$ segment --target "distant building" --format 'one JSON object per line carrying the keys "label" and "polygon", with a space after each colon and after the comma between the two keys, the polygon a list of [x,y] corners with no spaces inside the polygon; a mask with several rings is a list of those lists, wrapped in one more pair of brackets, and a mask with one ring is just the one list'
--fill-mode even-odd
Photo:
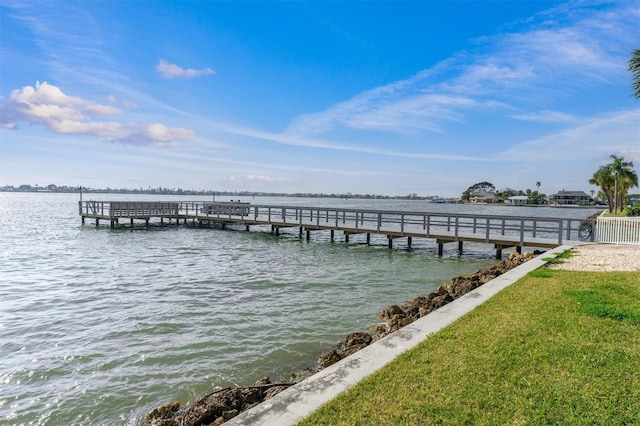
{"label": "distant building", "polygon": [[477,191],[479,192],[473,192],[470,199],[472,203],[495,203],[500,201],[495,192]]}
{"label": "distant building", "polygon": [[583,191],[568,191],[562,190],[555,194],[551,195],[550,199],[552,203],[559,205],[590,205],[591,201],[591,197]]}
{"label": "distant building", "polygon": [[512,205],[520,206],[527,205],[529,200],[528,196],[512,196],[507,198],[507,204]]}

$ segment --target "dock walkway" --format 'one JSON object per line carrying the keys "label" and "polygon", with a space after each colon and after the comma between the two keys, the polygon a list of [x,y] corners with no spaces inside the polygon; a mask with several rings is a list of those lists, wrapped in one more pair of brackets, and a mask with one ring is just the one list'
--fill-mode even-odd
{"label": "dock walkway", "polygon": [[584,233],[585,226],[593,230],[594,221],[581,218],[549,218],[494,215],[485,215],[377,210],[316,207],[257,205],[246,203],[222,202],[163,202],[79,201],[79,213],[84,224],[86,219],[94,219],[97,227],[101,220],[109,221],[111,228],[134,225],[136,221],[144,221],[145,227],[158,222],[161,226],[171,224],[216,227],[226,228],[228,224],[240,224],[249,232],[251,226],[269,226],[277,236],[283,228],[297,228],[301,237],[305,236],[308,241],[313,231],[329,231],[333,242],[336,232],[342,232],[347,243],[350,235],[365,234],[368,244],[372,234],[385,235],[388,240],[388,247],[392,248],[394,239],[406,238],[409,248],[414,238],[435,239],[438,245],[438,254],[443,255],[443,244],[457,242],[459,251],[463,249],[463,242],[493,244],[496,250],[496,257],[501,258],[503,248],[515,247],[519,252],[524,247],[553,248],[569,242],[594,241],[594,232]]}

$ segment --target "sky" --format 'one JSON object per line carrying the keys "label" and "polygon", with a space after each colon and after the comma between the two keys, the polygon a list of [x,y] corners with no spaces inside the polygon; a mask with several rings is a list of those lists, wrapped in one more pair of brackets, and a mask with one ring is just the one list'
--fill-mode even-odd
{"label": "sky", "polygon": [[640,48],[640,1],[259,1],[76,1],[0,1],[0,186],[25,184],[82,186],[93,188],[172,188],[252,192],[405,195],[456,197],[477,182],[489,181],[498,189],[537,190],[550,195],[560,190],[598,190],[587,183],[597,168],[609,162],[611,154],[622,156],[640,172],[640,101],[634,98],[628,63],[632,50]]}

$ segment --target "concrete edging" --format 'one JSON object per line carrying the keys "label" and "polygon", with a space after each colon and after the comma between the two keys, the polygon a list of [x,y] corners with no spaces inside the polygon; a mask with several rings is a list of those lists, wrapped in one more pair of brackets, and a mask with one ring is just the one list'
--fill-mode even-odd
{"label": "concrete edging", "polygon": [[241,413],[224,424],[233,425],[277,425],[282,426],[293,425],[309,415],[322,405],[392,361],[402,353],[416,346],[430,335],[436,333],[452,323],[516,281],[547,263],[543,258],[554,257],[574,246],[563,245],[546,252],[505,273],[431,313],[392,333],[293,386],[251,409]]}

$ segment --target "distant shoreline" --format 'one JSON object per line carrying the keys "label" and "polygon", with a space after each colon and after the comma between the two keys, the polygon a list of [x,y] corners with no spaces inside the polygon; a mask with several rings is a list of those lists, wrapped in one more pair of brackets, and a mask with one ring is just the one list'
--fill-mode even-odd
{"label": "distant shoreline", "polygon": [[[415,195],[407,196],[394,195],[346,194],[302,193],[275,193],[240,191],[207,191],[185,190],[160,190],[156,189],[146,190],[116,189],[92,189],[82,187],[82,194],[147,195],[207,196],[252,197],[316,198],[375,200],[427,201],[437,204],[460,204],[472,206],[503,207],[546,207],[580,209],[589,209],[598,208],[605,209],[609,206],[602,205],[541,204],[512,205],[507,203],[478,203],[464,202],[457,198],[445,198],[434,196],[419,196]],[[64,187],[57,187],[53,189],[47,189],[43,187],[18,188],[5,186],[0,188],[0,193],[31,193],[50,194],[54,193],[65,194],[80,194],[80,188]]]}

